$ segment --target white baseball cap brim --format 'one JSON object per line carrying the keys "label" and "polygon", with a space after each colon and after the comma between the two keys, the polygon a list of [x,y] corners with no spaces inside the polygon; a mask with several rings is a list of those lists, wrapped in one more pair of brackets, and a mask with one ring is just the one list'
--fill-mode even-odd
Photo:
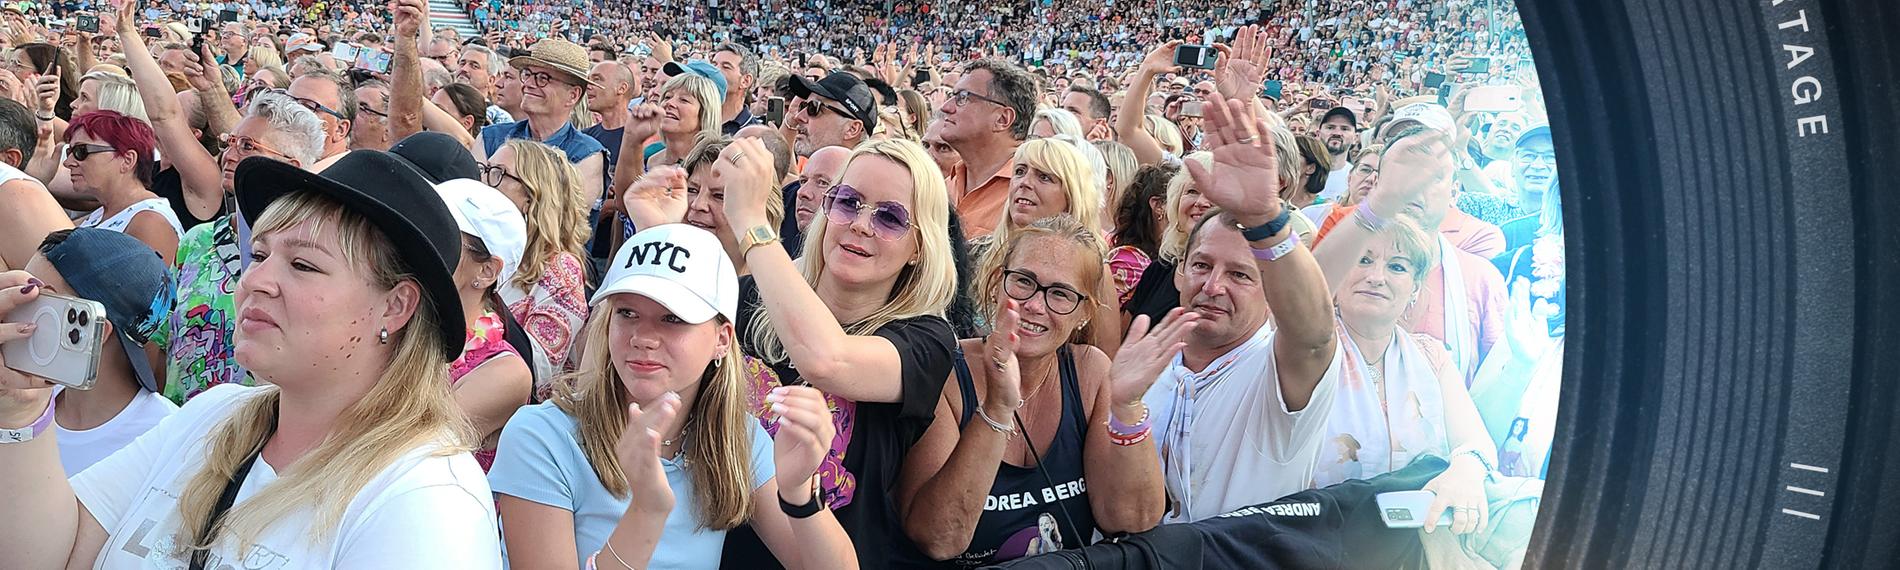
{"label": "white baseball cap brim", "polygon": [[738,300],[738,280],[735,268],[716,236],[708,231],[688,224],[674,223],[644,229],[634,235],[618,250],[590,304],[597,305],[612,295],[623,293],[639,294],[661,304],[680,319],[693,324],[703,323],[717,315],[724,316],[728,322],[736,320]]}
{"label": "white baseball cap brim", "polygon": [[629,293],[644,296],[662,305],[680,319],[691,324],[699,324],[711,319],[720,313],[710,302],[680,282],[654,275],[636,275],[626,275],[612,284],[597,291],[590,304],[596,305],[614,294]]}
{"label": "white baseball cap brim", "polygon": [[454,179],[435,185],[462,232],[479,238],[488,251],[502,260],[503,266],[497,281],[505,290],[517,272],[524,256],[527,238],[526,220],[513,203],[498,190],[476,181],[467,179]]}

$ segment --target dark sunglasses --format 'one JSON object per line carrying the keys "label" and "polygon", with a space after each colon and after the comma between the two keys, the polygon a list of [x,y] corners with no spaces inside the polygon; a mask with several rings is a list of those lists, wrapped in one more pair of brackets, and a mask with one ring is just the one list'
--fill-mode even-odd
{"label": "dark sunglasses", "polygon": [[819,116],[822,112],[828,110],[846,118],[855,118],[846,110],[833,106],[824,104],[815,100],[805,100],[799,104],[800,108],[806,113],[808,117],[815,118]]}
{"label": "dark sunglasses", "polygon": [[67,147],[67,155],[75,161],[82,162],[91,156],[101,154],[110,154],[118,150],[107,145],[85,144],[76,144]]}
{"label": "dark sunglasses", "polygon": [[1003,282],[1005,294],[1014,300],[1026,302],[1040,293],[1044,295],[1044,307],[1055,314],[1064,315],[1073,313],[1088,296],[1068,286],[1059,284],[1051,285],[1043,285],[1032,275],[1023,271],[1011,269],[1003,271]]}
{"label": "dark sunglasses", "polygon": [[868,204],[861,193],[849,185],[839,184],[826,193],[822,206],[832,224],[847,226],[854,225],[864,210],[873,209],[870,222],[874,235],[884,241],[894,241],[905,236],[913,225],[910,213],[902,204],[890,201]]}

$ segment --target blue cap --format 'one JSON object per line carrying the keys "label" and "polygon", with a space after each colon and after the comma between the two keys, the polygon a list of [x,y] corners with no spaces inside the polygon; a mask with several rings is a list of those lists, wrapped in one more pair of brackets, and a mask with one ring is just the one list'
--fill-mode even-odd
{"label": "blue cap", "polygon": [[134,237],[119,232],[94,228],[79,228],[72,231],[66,239],[45,252],[44,256],[78,297],[98,302],[105,307],[107,319],[116,331],[142,387],[157,393],[158,388],[143,349],[173,309],[175,288],[173,274],[158,253]]}
{"label": "blue cap", "polygon": [[1522,146],[1535,137],[1542,137],[1546,139],[1552,139],[1551,131],[1549,126],[1544,124],[1540,124],[1527,129],[1518,136],[1513,146],[1514,147]]}
{"label": "blue cap", "polygon": [[722,99],[727,92],[728,84],[724,75],[712,64],[704,60],[692,60],[684,65],[674,62],[668,62],[663,67],[664,74],[670,77],[686,73],[691,73],[711,80],[715,85]]}

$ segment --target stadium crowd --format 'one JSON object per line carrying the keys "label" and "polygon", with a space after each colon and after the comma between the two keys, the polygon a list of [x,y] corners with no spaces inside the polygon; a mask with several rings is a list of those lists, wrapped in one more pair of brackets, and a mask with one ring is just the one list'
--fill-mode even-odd
{"label": "stadium crowd", "polygon": [[[0,480],[0,509],[38,522],[0,537],[0,568],[104,567],[729,568],[1067,567],[1126,557],[1126,543],[1166,552],[1188,533],[1225,536],[1202,559],[1216,567],[1518,567],[1547,471],[1564,343],[1563,227],[1553,140],[1521,26],[1508,3],[1418,0],[1160,2],[757,0],[475,1],[464,6],[480,34],[439,25],[425,0],[195,3],[92,0],[0,5]],[[1395,518],[1382,493],[1418,492],[1415,519]]]}

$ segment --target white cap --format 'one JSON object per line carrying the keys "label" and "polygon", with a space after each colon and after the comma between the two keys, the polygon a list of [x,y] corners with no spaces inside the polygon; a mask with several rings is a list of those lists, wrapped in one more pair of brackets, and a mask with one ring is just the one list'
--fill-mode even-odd
{"label": "white cap", "polygon": [[505,289],[518,269],[525,252],[527,237],[525,219],[512,201],[496,189],[476,181],[467,179],[453,179],[434,186],[447,205],[461,232],[478,237],[488,251],[502,260],[503,266],[497,282]]}
{"label": "white cap", "polygon": [[1417,103],[1397,109],[1394,113],[1391,123],[1386,132],[1391,133],[1397,133],[1401,129],[1400,124],[1405,121],[1413,121],[1428,129],[1449,133],[1453,130],[1453,119],[1445,107],[1432,103]]}
{"label": "white cap", "polygon": [[681,223],[673,223],[645,229],[633,235],[617,252],[590,304],[596,305],[611,295],[621,293],[637,293],[658,302],[682,320],[695,324],[704,322],[716,315],[723,315],[729,322],[735,320],[739,294],[736,270],[717,237],[704,229]]}

